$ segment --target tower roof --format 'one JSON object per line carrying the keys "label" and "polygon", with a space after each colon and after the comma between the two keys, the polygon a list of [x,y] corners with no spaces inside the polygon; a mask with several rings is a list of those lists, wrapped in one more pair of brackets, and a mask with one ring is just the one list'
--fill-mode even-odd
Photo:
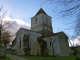
{"label": "tower roof", "polygon": [[47,15],[43,9],[41,7],[40,9],[36,14],[35,16],[41,14],[42,13],[46,15]]}

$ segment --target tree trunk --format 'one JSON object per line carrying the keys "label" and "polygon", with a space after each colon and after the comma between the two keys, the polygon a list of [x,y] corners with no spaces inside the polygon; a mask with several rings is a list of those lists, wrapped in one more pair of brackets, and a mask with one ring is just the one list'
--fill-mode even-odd
{"label": "tree trunk", "polygon": [[6,53],[7,47],[5,46],[0,46],[0,58],[6,57]]}

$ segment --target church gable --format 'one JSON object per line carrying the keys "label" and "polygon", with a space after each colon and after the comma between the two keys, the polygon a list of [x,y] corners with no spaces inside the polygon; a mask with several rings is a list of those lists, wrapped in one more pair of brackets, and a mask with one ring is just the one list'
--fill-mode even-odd
{"label": "church gable", "polygon": [[59,32],[58,35],[59,38],[68,39],[68,36],[63,32]]}
{"label": "church gable", "polygon": [[16,35],[20,34],[22,29],[21,27],[17,32]]}

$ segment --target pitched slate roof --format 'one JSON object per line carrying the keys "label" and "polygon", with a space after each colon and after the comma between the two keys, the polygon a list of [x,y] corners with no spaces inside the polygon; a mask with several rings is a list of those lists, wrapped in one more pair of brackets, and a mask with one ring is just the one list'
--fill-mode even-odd
{"label": "pitched slate roof", "polygon": [[43,9],[41,7],[40,10],[36,13],[35,17],[36,16],[42,13],[46,15],[47,15]]}

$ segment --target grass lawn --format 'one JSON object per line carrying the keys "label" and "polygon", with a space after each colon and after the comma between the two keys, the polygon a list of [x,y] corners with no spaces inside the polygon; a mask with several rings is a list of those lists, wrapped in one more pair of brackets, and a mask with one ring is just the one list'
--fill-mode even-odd
{"label": "grass lawn", "polygon": [[25,58],[29,60],[76,60],[75,56],[63,57],[54,57],[56,58],[52,57],[47,57],[35,56],[19,56]]}
{"label": "grass lawn", "polygon": [[12,59],[6,56],[5,58],[0,58],[0,60],[12,60]]}
{"label": "grass lawn", "polygon": [[[76,57],[75,56],[63,57],[54,57],[56,58],[52,57],[48,57],[36,56],[26,56],[16,55],[14,56],[18,56],[26,59],[27,60],[76,60]],[[80,56],[77,57],[80,58]]]}

